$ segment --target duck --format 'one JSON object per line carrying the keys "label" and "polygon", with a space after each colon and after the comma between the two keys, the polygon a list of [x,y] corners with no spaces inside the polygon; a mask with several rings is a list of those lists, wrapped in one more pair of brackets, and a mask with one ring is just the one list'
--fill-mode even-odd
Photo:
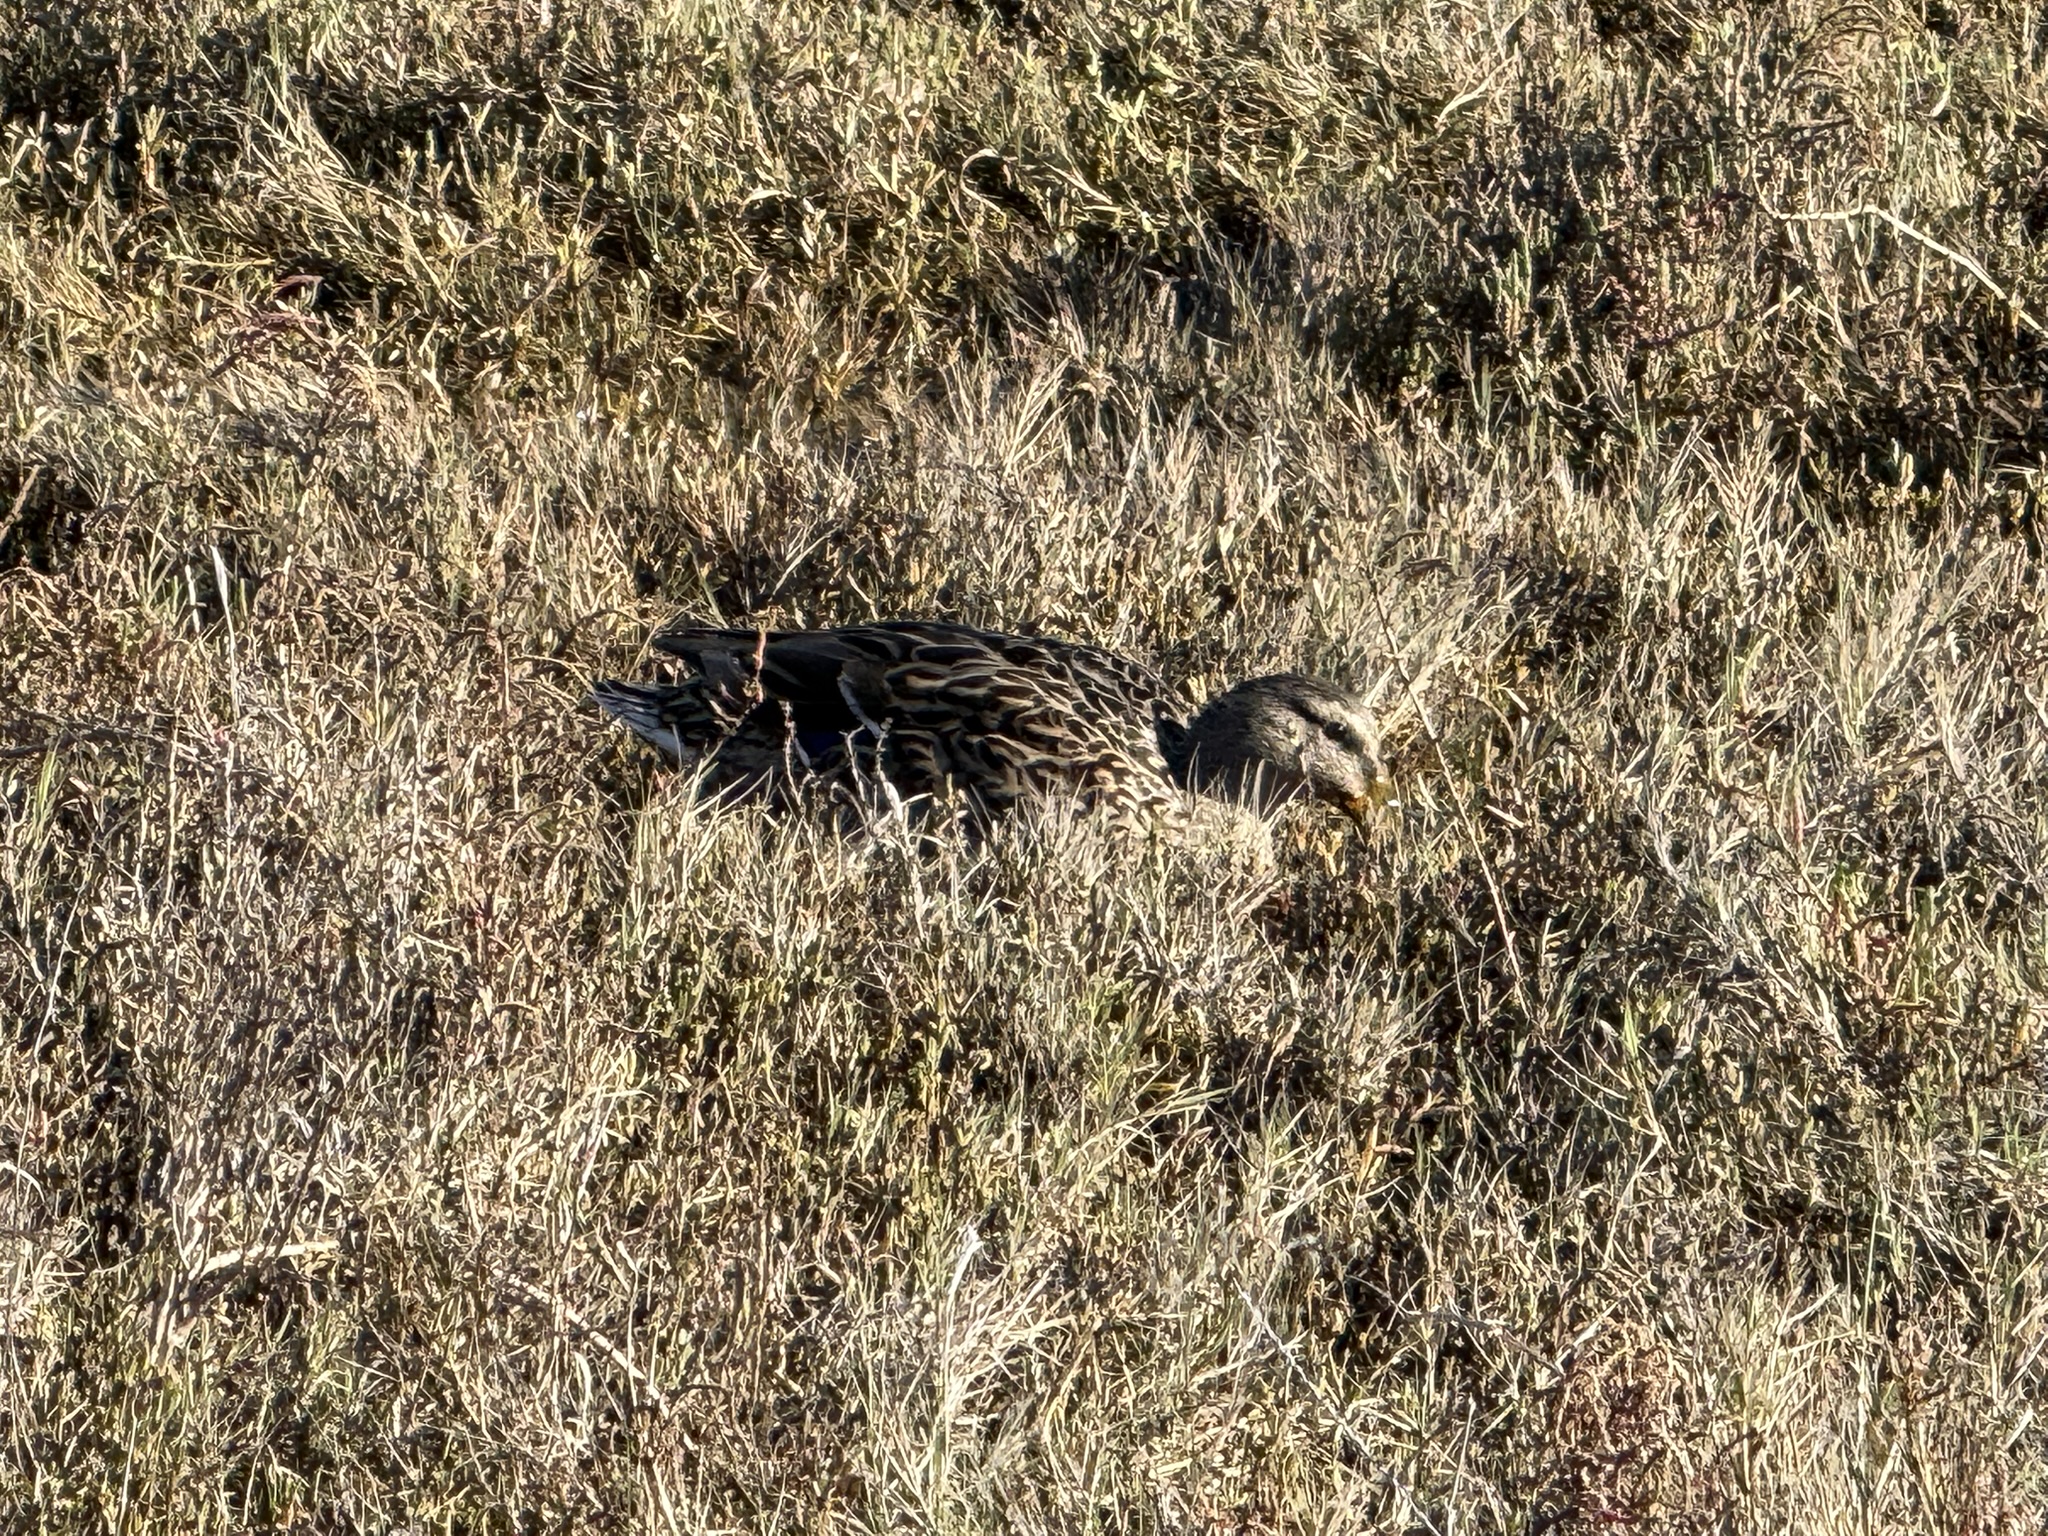
{"label": "duck", "polygon": [[1374,716],[1363,697],[1343,686],[1298,672],[1256,676],[1220,692],[1191,714],[1152,668],[1104,649],[1063,639],[1002,633],[947,621],[907,620],[811,629],[671,628],[652,637],[652,649],[685,664],[677,681],[597,680],[591,694],[596,706],[679,765],[700,770],[713,793],[735,797],[786,796],[807,783],[847,786],[880,781],[898,800],[951,804],[984,823],[1025,802],[1062,794],[1130,816],[1160,811],[1190,791],[1268,812],[1301,799],[1329,804],[1362,824],[1387,791]]}

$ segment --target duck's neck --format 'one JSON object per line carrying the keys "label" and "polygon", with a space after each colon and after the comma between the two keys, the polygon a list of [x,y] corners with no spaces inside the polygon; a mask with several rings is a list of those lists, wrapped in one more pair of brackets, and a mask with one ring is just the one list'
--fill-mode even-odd
{"label": "duck's neck", "polygon": [[1170,776],[1175,784],[1184,789],[1190,787],[1190,771],[1192,754],[1190,730],[1185,722],[1161,714],[1156,721],[1157,740]]}

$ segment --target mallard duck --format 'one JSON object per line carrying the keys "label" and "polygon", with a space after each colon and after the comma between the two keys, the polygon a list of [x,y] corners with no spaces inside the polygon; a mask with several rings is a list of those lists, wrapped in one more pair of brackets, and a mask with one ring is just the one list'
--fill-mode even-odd
{"label": "mallard duck", "polygon": [[960,798],[973,816],[996,816],[1021,800],[1059,791],[1132,811],[1156,810],[1186,788],[1269,808],[1309,796],[1361,818],[1385,785],[1371,713],[1358,696],[1329,682],[1296,674],[1269,675],[1236,684],[1186,720],[1165,682],[1139,663],[1084,644],[995,633],[948,622],[888,622],[818,630],[674,629],[655,636],[654,648],[688,663],[692,675],[677,683],[596,682],[592,697],[604,711],[682,764],[702,767],[714,790],[747,795],[817,780],[881,779],[900,797]]}

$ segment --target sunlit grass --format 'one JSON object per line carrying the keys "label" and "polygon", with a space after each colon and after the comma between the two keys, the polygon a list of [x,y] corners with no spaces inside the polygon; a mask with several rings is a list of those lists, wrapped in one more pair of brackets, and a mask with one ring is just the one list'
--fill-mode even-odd
{"label": "sunlit grass", "polygon": [[[26,1530],[2036,1530],[2042,1520],[2048,601],[2039,556],[2045,290],[2042,21],[2024,8],[914,5],[126,6],[63,13],[0,0],[0,944],[5,1512]],[[583,702],[676,613],[751,624],[937,615],[1108,644],[1154,664],[1189,695],[1283,666],[1346,678],[1382,710],[1398,794],[1363,834],[1308,810],[1151,840],[1052,813],[975,840],[702,803]]]}

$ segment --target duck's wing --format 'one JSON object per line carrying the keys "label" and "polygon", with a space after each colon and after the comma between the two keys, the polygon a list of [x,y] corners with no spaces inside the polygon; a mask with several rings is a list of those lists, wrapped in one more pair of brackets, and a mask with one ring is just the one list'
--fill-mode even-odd
{"label": "duck's wing", "polygon": [[1158,722],[1176,708],[1164,684],[1149,669],[1105,651],[1061,641],[1001,634],[941,622],[898,622],[806,631],[677,628],[654,637],[655,648],[687,660],[705,680],[727,696],[748,695],[783,712],[800,741],[848,737],[908,794],[961,790],[993,810],[1031,792],[1063,787],[1086,793],[1152,797],[1168,777],[1158,744]]}

